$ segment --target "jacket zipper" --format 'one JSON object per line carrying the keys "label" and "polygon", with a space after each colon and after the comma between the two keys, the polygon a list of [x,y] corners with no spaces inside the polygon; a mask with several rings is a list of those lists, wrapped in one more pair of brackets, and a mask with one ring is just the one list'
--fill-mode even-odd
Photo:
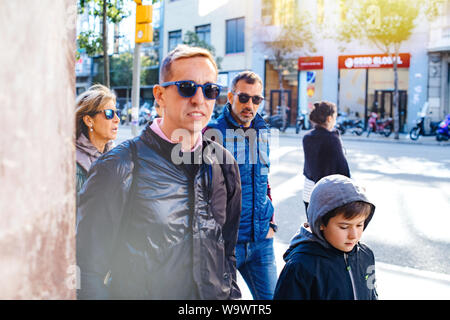
{"label": "jacket zipper", "polygon": [[355,286],[354,280],[350,265],[348,263],[348,254],[346,253],[344,253],[344,257],[346,268],[347,272],[348,271],[350,278],[353,292],[354,298],[354,300],[358,300],[356,291]]}

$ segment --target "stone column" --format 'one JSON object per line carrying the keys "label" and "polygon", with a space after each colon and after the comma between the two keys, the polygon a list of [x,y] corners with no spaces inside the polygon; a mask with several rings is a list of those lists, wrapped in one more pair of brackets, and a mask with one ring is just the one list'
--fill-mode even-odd
{"label": "stone column", "polygon": [[77,13],[76,0],[0,1],[0,215],[0,299],[74,299],[76,286],[75,245],[75,174],[74,131],[75,69],[75,33]]}

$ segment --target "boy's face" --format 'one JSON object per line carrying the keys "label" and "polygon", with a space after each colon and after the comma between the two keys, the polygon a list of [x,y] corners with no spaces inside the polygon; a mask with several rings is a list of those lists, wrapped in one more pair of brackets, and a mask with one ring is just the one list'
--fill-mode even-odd
{"label": "boy's face", "polygon": [[342,213],[338,214],[330,219],[327,226],[321,225],[320,230],[322,230],[323,234],[325,238],[332,246],[341,251],[346,252],[350,252],[359,241],[363,233],[364,227],[364,223],[367,217],[364,215],[359,215],[354,218],[350,219],[346,219]]}

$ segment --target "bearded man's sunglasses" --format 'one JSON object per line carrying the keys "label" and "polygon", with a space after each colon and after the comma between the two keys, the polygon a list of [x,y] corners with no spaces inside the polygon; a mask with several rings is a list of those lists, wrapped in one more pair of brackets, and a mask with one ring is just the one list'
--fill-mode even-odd
{"label": "bearded man's sunglasses", "polygon": [[239,102],[244,104],[248,102],[250,99],[251,97],[253,105],[259,105],[264,99],[264,97],[258,95],[252,96],[249,95],[245,93],[240,93],[238,94],[234,92],[231,92],[234,94],[238,96]]}
{"label": "bearded man's sunglasses", "polygon": [[206,99],[212,100],[216,99],[219,95],[221,90],[221,86],[217,84],[213,83],[206,83],[202,85],[189,80],[182,81],[166,82],[159,85],[163,87],[167,87],[172,85],[176,85],[178,89],[178,92],[182,97],[187,98],[193,97],[196,94],[198,87],[202,87],[203,94]]}

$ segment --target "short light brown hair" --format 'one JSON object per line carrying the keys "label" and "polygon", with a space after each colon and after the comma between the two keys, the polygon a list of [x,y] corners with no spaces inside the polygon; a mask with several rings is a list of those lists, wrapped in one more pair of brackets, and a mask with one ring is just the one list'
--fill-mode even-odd
{"label": "short light brown hair", "polygon": [[247,83],[249,84],[253,84],[257,82],[261,84],[261,87],[263,84],[261,78],[255,73],[251,71],[246,70],[241,72],[234,77],[232,81],[231,87],[233,91],[236,90],[236,86],[238,82],[238,81],[243,80]]}
{"label": "short light brown hair", "polygon": [[92,117],[100,111],[105,105],[111,101],[115,104],[116,102],[116,95],[108,88],[100,84],[97,84],[92,86],[86,91],[82,93],[77,97],[76,102],[76,139],[83,133],[88,139],[88,129],[86,125],[83,120],[84,116],[88,115]]}
{"label": "short light brown hair", "polygon": [[160,76],[159,74],[160,83],[166,82],[171,76],[171,66],[173,62],[179,59],[183,59],[197,57],[204,57],[210,60],[214,67],[217,76],[218,72],[218,68],[216,63],[211,53],[206,49],[198,47],[194,47],[182,44],[179,44],[176,48],[169,52],[162,62],[160,70]]}

